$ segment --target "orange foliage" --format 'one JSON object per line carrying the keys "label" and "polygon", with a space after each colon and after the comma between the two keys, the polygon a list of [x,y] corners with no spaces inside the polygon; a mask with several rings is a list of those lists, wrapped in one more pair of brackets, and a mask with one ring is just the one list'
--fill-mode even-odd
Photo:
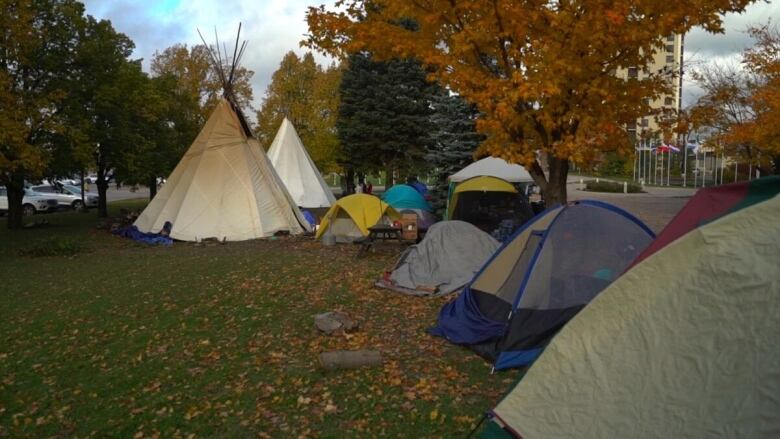
{"label": "orange foliage", "polygon": [[[525,165],[546,193],[548,182],[537,161],[536,151],[543,151],[550,159],[550,172],[565,180],[568,162],[586,163],[605,151],[627,144],[623,127],[652,112],[643,99],[654,98],[670,90],[669,74],[647,71],[638,79],[625,80],[617,77],[615,71],[634,66],[646,66],[666,35],[685,32],[695,25],[714,32],[722,31],[720,13],[743,10],[752,0],[714,0],[694,3],[657,0],[514,1],[510,0],[341,0],[336,11],[310,7],[307,17],[310,32],[304,44],[336,56],[367,49],[379,57],[416,57],[430,70],[430,77],[475,103],[483,114],[477,128],[488,137],[479,151]],[[553,201],[565,201],[565,187],[562,193],[552,194]],[[396,22],[412,20],[417,26],[396,26]]]}

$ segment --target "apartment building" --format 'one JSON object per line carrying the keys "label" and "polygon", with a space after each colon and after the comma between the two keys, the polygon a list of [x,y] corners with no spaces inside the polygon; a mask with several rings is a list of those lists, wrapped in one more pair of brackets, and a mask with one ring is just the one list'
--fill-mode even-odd
{"label": "apartment building", "polygon": [[[683,49],[683,35],[676,34],[665,37],[662,46],[656,51],[653,61],[646,69],[650,72],[663,72],[667,74],[672,85],[672,94],[661,96],[650,104],[652,108],[657,109],[662,108],[679,111],[682,104],[681,100]],[[643,132],[647,134],[659,132],[659,124],[656,116],[649,115],[638,120],[635,128],[628,126],[628,131],[633,131],[639,133]],[[634,67],[616,72],[619,77],[627,78],[640,78],[646,73],[639,68]]]}

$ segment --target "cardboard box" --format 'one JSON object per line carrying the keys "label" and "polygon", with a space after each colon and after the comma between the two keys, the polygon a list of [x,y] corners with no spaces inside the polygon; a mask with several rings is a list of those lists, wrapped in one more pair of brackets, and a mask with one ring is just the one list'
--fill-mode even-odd
{"label": "cardboard box", "polygon": [[418,235],[417,222],[417,215],[413,213],[405,213],[401,215],[400,225],[402,229],[402,238],[405,240],[417,240]]}

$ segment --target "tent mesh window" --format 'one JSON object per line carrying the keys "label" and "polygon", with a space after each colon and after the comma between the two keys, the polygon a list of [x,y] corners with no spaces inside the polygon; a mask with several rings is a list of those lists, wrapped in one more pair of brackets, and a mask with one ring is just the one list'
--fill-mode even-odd
{"label": "tent mesh window", "polygon": [[[549,229],[538,257],[530,272],[528,282],[520,298],[503,346],[505,350],[527,347],[529,343],[541,343],[556,331],[616,278],[651,241],[651,237],[632,221],[607,209],[583,204],[578,204],[563,210]],[[521,330],[511,330],[521,326]]]}

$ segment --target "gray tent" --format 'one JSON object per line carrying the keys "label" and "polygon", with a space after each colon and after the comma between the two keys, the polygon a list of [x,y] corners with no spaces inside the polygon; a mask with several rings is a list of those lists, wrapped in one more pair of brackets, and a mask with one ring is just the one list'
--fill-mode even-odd
{"label": "gray tent", "polygon": [[472,279],[475,274],[498,248],[500,243],[486,233],[469,223],[461,221],[444,221],[432,225],[421,242],[409,248],[401,255],[392,272],[376,283],[377,286],[408,294],[422,296],[438,296],[448,294],[459,290]]}

